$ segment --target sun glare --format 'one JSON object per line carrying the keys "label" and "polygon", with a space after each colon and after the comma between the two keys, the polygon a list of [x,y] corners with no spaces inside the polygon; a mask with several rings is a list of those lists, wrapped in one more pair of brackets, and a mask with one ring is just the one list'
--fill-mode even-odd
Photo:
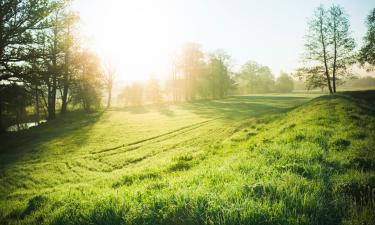
{"label": "sun glare", "polygon": [[92,0],[82,0],[75,5],[80,14],[82,22],[82,30],[88,40],[87,45],[92,49],[97,52],[104,61],[110,61],[117,69],[119,79],[124,81],[145,80],[152,74],[159,79],[163,79],[167,76],[170,59],[174,51],[183,41],[176,34],[175,25],[178,15],[170,15],[171,11],[168,10],[168,5],[161,2],[129,1],[120,1],[112,0],[108,1]]}

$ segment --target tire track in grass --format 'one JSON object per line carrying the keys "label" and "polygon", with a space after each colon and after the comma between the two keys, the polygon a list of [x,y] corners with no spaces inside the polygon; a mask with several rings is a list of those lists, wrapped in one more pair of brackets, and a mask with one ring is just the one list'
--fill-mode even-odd
{"label": "tire track in grass", "polygon": [[[220,118],[216,118],[204,121],[186,126],[158,135],[147,138],[126,144],[122,144],[111,148],[108,148],[96,151],[90,152],[91,155],[94,155],[112,151],[122,148],[137,145],[142,143],[151,141],[159,138],[164,137],[171,135],[173,135],[170,137],[174,137],[176,136],[201,127],[203,125],[208,123],[219,119],[223,117],[218,117]],[[131,151],[137,149],[142,146],[138,146],[136,147],[128,149]],[[170,138],[169,136],[167,139]]]}
{"label": "tire track in grass", "polygon": [[[124,161],[124,163],[114,166],[109,162],[104,162],[107,164],[112,166],[113,170],[105,172],[112,172],[120,170],[127,166],[136,164],[153,157],[155,157],[159,155],[174,149],[177,147],[189,146],[193,146],[191,141],[196,141],[198,137],[189,137],[188,139],[179,141],[178,143],[169,143],[168,146],[162,147],[159,151],[155,152],[155,151],[145,153],[145,155],[142,155],[136,158],[129,159]],[[227,131],[222,129],[220,133],[219,131],[219,136],[222,134],[227,133]],[[153,143],[148,143],[147,145],[139,146],[147,148],[150,145],[155,143],[154,141]],[[183,133],[187,133],[194,130],[195,129],[191,129],[183,132]],[[125,152],[118,153],[118,152],[110,155],[121,154],[127,153]],[[201,141],[204,141],[205,138],[202,137]],[[174,134],[175,137],[179,134]],[[103,160],[102,163],[104,163]]]}
{"label": "tire track in grass", "polygon": [[[126,151],[120,151],[123,152],[132,151],[142,147],[142,145],[138,146],[135,145],[154,140],[158,138],[163,137],[186,130],[185,132],[196,129],[207,123],[208,123],[219,119],[223,117],[220,117],[208,120],[186,126],[158,135],[145,139],[144,139],[126,144],[119,145],[111,148],[108,148],[96,151],[89,152],[88,154],[84,154],[72,157],[69,157],[69,160],[88,159],[93,159],[92,156],[109,152],[122,148],[128,147],[130,147],[124,150]],[[51,158],[48,162],[40,159],[33,159],[31,160],[26,160],[14,163],[13,165],[22,166],[38,165],[42,165],[43,164],[47,166],[48,165],[61,162],[64,162],[66,159],[51,160]],[[4,169],[1,166],[0,164],[0,168],[0,169]],[[178,135],[175,135],[171,137],[174,137]],[[119,153],[120,152],[116,152],[115,154]]]}
{"label": "tire track in grass", "polygon": [[[112,152],[115,150],[122,148],[124,145],[118,146],[116,148],[104,149],[108,151],[101,150],[100,152],[96,152],[78,156],[76,157],[71,157],[67,163],[66,159],[64,160],[57,160],[46,162],[42,161],[38,161],[17,163],[22,169],[25,165],[30,166],[43,165],[47,167],[56,163],[61,163],[65,165],[68,173],[74,174],[76,176],[83,178],[84,171],[89,171],[99,173],[110,173],[116,171],[121,170],[130,165],[141,163],[143,161],[161,154],[174,149],[178,146],[184,146],[192,141],[196,139],[196,137],[192,137],[187,140],[182,140],[178,143],[172,144],[170,143],[165,147],[156,152],[149,152],[143,155],[130,159],[126,160],[123,164],[119,165],[114,165],[108,162],[102,161],[96,158],[92,158],[92,156],[96,155],[103,159],[103,157],[119,154],[125,153],[131,151],[141,148],[146,148],[151,145],[157,143],[162,142],[175,137],[181,135],[188,133],[207,125],[216,120],[220,119],[222,117],[212,119],[182,127],[178,129],[165,133],[145,139],[130,143],[123,147],[128,147],[125,151],[120,151]],[[107,166],[104,170],[100,169],[92,171],[81,163],[77,163],[77,160],[81,160],[84,159],[88,159],[100,164]],[[86,177],[89,179],[84,179],[84,182],[94,182],[98,180],[92,177],[90,178]],[[61,183],[56,186],[62,187],[67,184]],[[43,187],[43,191],[53,187]],[[100,155],[106,153],[111,153],[104,156]],[[83,182],[78,182],[77,185],[81,183]]]}

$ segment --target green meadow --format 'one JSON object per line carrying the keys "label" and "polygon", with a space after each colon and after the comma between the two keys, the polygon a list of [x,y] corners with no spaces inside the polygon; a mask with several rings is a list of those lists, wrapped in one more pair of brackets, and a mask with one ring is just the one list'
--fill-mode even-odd
{"label": "green meadow", "polygon": [[75,112],[28,130],[2,134],[0,138],[0,224],[178,224],[182,225],[199,224],[375,224],[375,91],[339,92],[333,95],[305,94],[234,96],[219,100],[137,107],[114,108],[90,114]]}

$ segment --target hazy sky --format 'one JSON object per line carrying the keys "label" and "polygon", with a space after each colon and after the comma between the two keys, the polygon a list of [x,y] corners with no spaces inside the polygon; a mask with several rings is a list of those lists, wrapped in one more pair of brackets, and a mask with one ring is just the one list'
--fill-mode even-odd
{"label": "hazy sky", "polygon": [[212,51],[216,49],[223,49],[232,56],[234,68],[238,68],[241,64],[250,59],[269,66],[276,75],[282,70],[288,72],[298,67],[300,55],[303,51],[304,36],[306,32],[308,18],[312,16],[313,10],[321,4],[328,6],[332,4],[338,4],[344,7],[349,15],[353,33],[360,46],[366,28],[364,22],[371,9],[375,7],[375,1],[367,0],[272,0],[253,1],[249,0],[108,0],[76,0],[74,6],[80,13],[82,21],[82,31],[89,40],[87,44],[97,51],[102,57],[116,65],[121,80],[146,80],[152,73],[161,79],[167,75],[171,55],[185,42],[196,42],[201,44],[204,51]]}

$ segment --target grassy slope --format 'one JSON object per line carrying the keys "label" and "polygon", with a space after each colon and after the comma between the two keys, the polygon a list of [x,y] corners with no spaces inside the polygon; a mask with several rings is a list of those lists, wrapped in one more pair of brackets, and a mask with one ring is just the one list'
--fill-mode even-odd
{"label": "grassy slope", "polygon": [[277,96],[236,97],[221,101],[203,102],[158,108],[136,108],[126,111],[118,110],[87,116],[79,114],[9,137],[2,137],[0,178],[1,186],[0,223],[91,224],[244,224],[254,223],[271,224],[356,224],[374,221],[375,201],[375,121],[374,92],[360,92],[342,95],[322,96],[285,114],[279,114],[305,102],[309,98]]}

